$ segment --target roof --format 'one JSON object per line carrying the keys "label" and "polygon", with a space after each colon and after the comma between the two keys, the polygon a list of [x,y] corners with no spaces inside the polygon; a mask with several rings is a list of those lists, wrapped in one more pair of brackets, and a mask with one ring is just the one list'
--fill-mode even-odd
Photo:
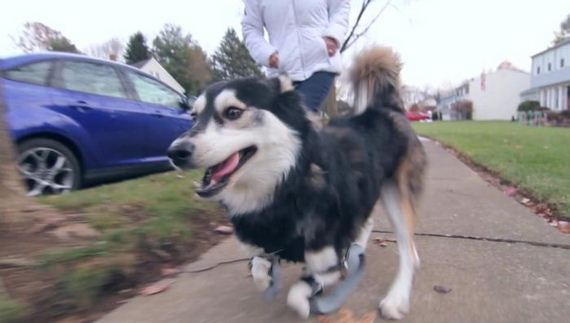
{"label": "roof", "polygon": [[144,60],[140,61],[130,64],[132,66],[140,69],[141,68],[145,65],[154,58],[152,58],[151,56],[151,58]]}
{"label": "roof", "polygon": [[555,49],[570,43],[570,37],[567,38],[559,43],[544,50],[531,56],[531,58],[538,56],[547,52]]}
{"label": "roof", "polygon": [[530,88],[525,90],[521,92],[520,91],[520,95],[531,95],[539,92],[539,88],[535,88],[537,87],[533,88]]}

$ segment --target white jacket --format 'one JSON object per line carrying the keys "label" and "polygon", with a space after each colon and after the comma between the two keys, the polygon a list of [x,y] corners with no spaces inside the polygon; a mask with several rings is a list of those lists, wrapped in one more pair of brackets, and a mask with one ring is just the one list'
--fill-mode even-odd
{"label": "white jacket", "polygon": [[[340,54],[337,50],[334,56],[329,57],[323,37],[327,36],[335,39],[340,46],[344,40],[348,27],[348,19],[350,8],[350,0],[244,0],[245,6],[245,11],[242,23],[243,34],[246,46],[256,62],[266,67],[268,76],[274,76],[285,73],[294,81],[303,81],[317,71],[326,71],[339,73],[342,67]],[[268,68],[269,58],[274,52],[278,52],[279,58],[279,69]],[[264,28],[268,31],[269,41],[264,38]]]}

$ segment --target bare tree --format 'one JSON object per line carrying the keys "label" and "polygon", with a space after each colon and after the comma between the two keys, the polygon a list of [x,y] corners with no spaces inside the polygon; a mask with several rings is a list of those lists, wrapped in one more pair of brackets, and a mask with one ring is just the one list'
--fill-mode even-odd
{"label": "bare tree", "polygon": [[103,43],[91,46],[84,51],[90,56],[105,59],[114,60],[118,60],[122,61],[123,57],[124,46],[123,42],[117,38],[113,38]]}
{"label": "bare tree", "polygon": [[3,90],[0,84],[0,199],[3,203],[0,203],[0,222],[9,222],[9,215],[13,210],[14,208],[18,208],[25,204],[24,200],[25,198],[24,188],[23,187],[15,165],[14,150],[9,134],[5,118],[5,108],[3,100]]}
{"label": "bare tree", "polygon": [[28,22],[24,24],[24,28],[21,34],[17,38],[13,37],[12,38],[16,45],[26,53],[32,52],[40,50],[47,50],[50,44],[51,40],[60,38],[62,36],[61,32],[57,31],[46,25],[42,23],[38,22]]}
{"label": "bare tree", "polygon": [[362,20],[366,13],[369,8],[371,8],[371,4],[377,0],[362,0],[359,12],[355,21],[353,25],[351,26],[350,31],[346,39],[343,43],[340,50],[341,53],[346,50],[355,43],[363,36],[368,32],[370,28],[378,19],[387,8],[392,5],[392,0],[387,0],[385,4],[375,13],[374,18],[365,23]]}
{"label": "bare tree", "polygon": [[0,83],[0,202],[0,231],[18,225],[25,227],[37,222],[36,219],[46,219],[56,216],[56,212],[50,208],[46,206],[38,204],[35,200],[26,196],[21,177],[17,169],[16,156],[15,150],[8,132],[7,121],[5,120],[6,110],[3,93],[3,89]]}
{"label": "bare tree", "polygon": [[[340,50],[341,54],[353,45],[363,36],[368,32],[371,26],[375,24],[380,16],[385,12],[388,7],[393,6],[392,0],[387,0],[378,10],[373,13],[372,19],[367,19],[365,18],[371,15],[367,15],[374,6],[371,5],[375,2],[380,3],[376,0],[362,0],[356,19],[349,28],[349,33],[345,40],[342,44]],[[323,105],[323,109],[327,114],[328,116],[333,117],[338,114],[338,110],[336,107],[336,88],[334,85]]]}
{"label": "bare tree", "polygon": [[15,44],[26,53],[45,50],[54,51],[61,51],[79,53],[79,52],[73,43],[66,37],[62,35],[62,33],[40,22],[28,22],[24,24],[24,28],[21,34],[17,37],[11,37]]}
{"label": "bare tree", "polygon": [[570,14],[565,17],[565,18],[560,24],[560,30],[554,33],[555,37],[552,43],[555,45],[567,40],[570,39]]}

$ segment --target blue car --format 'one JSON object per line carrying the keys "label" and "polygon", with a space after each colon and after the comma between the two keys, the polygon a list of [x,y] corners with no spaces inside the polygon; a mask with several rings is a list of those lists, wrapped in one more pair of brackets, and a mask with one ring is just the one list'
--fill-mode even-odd
{"label": "blue car", "polygon": [[166,155],[167,148],[172,141],[191,127],[188,99],[162,82],[135,68],[121,64],[78,55],[58,53],[27,54],[26,55],[0,60],[0,84],[3,88],[6,108],[6,118],[10,134],[18,150],[18,168],[24,178],[29,195],[57,194],[77,189],[90,182],[164,170],[170,167]]}

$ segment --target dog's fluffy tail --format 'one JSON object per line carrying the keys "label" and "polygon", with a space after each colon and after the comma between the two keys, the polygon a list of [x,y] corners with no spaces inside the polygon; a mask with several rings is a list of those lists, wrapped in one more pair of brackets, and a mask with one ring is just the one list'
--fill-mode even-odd
{"label": "dog's fluffy tail", "polygon": [[399,88],[400,84],[399,77],[401,66],[399,55],[390,48],[376,46],[364,50],[355,57],[354,62],[349,74],[354,96],[354,109],[355,114],[359,114],[370,107],[387,108],[397,110],[403,110],[401,99],[399,95]]}

